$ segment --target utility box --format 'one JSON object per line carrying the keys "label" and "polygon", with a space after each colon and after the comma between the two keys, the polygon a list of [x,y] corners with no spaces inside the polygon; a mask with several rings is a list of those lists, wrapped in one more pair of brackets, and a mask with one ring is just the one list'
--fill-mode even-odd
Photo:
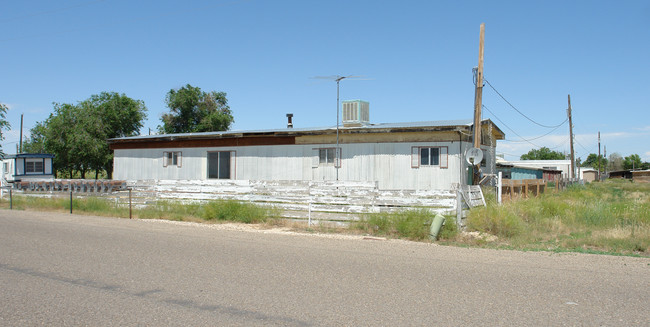
{"label": "utility box", "polygon": [[347,100],[342,102],[343,116],[343,126],[348,127],[364,126],[369,124],[369,102],[360,100]]}

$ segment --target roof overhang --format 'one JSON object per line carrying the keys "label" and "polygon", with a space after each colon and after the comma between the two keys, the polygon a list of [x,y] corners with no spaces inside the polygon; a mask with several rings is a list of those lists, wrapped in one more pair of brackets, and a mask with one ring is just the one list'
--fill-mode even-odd
{"label": "roof overhang", "polygon": [[28,158],[52,158],[56,157],[52,154],[32,153],[21,153],[19,154],[14,154],[5,156],[5,159]]}
{"label": "roof overhang", "polygon": [[[220,144],[227,145],[258,145],[281,144],[290,144],[296,137],[312,135],[328,135],[337,134],[337,128],[340,134],[397,133],[424,132],[440,132],[444,131],[459,132],[469,134],[474,123],[470,120],[451,120],[449,121],[437,121],[402,123],[372,124],[361,126],[348,127],[340,126],[313,128],[291,128],[267,130],[234,131],[170,134],[135,136],[109,139],[108,141],[112,149],[120,148],[131,143],[141,143],[145,142],[149,144],[158,143],[168,144],[172,142],[176,143],[190,141],[205,141],[216,146]],[[493,135],[498,140],[505,139],[505,135],[490,119],[482,120],[482,127],[491,125]],[[258,141],[246,142],[246,140],[256,139]]]}

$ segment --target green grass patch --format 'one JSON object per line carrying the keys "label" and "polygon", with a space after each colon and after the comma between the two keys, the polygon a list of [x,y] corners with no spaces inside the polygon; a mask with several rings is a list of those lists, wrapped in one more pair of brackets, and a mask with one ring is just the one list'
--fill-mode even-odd
{"label": "green grass patch", "polygon": [[486,207],[472,209],[467,220],[468,229],[497,236],[499,238],[490,246],[510,246],[516,249],[534,249],[556,251],[564,251],[568,249],[579,249],[583,252],[593,252],[650,255],[650,184],[634,183],[626,181],[609,181],[601,183],[592,183],[585,186],[573,186],[562,192],[550,192],[537,197],[508,202],[500,205],[490,200]]}
{"label": "green grass patch", "polygon": [[[360,220],[351,224],[351,228],[372,235],[401,238],[420,241],[429,239],[430,229],[431,223],[435,215],[426,209],[420,209],[416,210],[407,210],[389,213],[373,213],[362,216]],[[438,235],[439,239],[452,238],[458,233],[454,219],[447,218],[443,226]]]}
{"label": "green grass patch", "polygon": [[[497,204],[493,192],[486,190],[487,207],[472,208],[466,221],[468,231],[480,232],[475,234],[460,233],[455,223],[455,217],[448,217],[438,236],[440,243],[461,246],[475,246],[532,251],[575,252],[650,256],[650,184],[633,183],[625,181],[610,181],[601,183],[592,183],[585,186],[574,186],[560,192],[550,191],[540,196]],[[270,228],[289,223],[275,218],[280,216],[278,210],[245,202],[229,200],[217,200],[205,202],[185,203],[177,201],[161,201],[139,208],[133,208],[133,218],[207,222],[218,222],[227,221],[263,224]],[[429,241],[430,226],[434,215],[425,208],[389,213],[364,214],[358,221],[350,223],[349,228],[332,227],[331,232],[358,233],[419,241]],[[73,213],[121,217],[129,217],[128,206],[117,204],[114,198],[90,197],[78,197],[73,200]],[[19,195],[13,197],[13,208],[19,210],[35,210],[69,212],[69,197],[53,198],[43,198]],[[323,225],[302,227],[294,222],[294,229],[315,232],[329,232],[329,227]],[[1,200],[0,207],[9,208],[9,201]]]}
{"label": "green grass patch", "polygon": [[244,223],[261,223],[266,222],[269,212],[267,209],[257,205],[229,200],[220,200],[206,203],[199,208],[199,214],[202,219],[209,220],[232,221]]}
{"label": "green grass patch", "polygon": [[[273,208],[264,207],[250,203],[228,200],[219,200],[197,203],[183,203],[176,201],[166,201],[162,200],[144,207],[131,209],[133,218],[152,219],[161,219],[181,221],[230,221],[244,223],[263,223],[277,216],[277,211]],[[129,217],[129,210],[128,206],[117,204],[114,200],[98,197],[77,197],[72,200],[73,213],[79,213],[127,218]],[[36,210],[70,212],[70,201],[68,197],[52,198],[25,196],[13,196],[12,207],[16,210]],[[9,208],[9,201],[5,200],[0,203],[1,208]]]}

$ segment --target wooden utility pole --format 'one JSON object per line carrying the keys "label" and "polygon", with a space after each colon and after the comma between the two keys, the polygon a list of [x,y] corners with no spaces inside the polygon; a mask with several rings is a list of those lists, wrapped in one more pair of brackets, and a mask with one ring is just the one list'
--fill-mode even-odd
{"label": "wooden utility pole", "polygon": [[475,102],[474,121],[474,148],[480,148],[481,134],[481,120],[482,98],[483,76],[483,68],[484,46],[484,39],[485,25],[483,22],[480,26],[480,36],[479,53],[478,68],[476,74]]}
{"label": "wooden utility pole", "polygon": [[575,178],[575,159],[574,146],[574,142],[572,128],[573,127],[572,122],[572,113],[571,108],[570,93],[568,96],[568,109],[567,111],[569,124],[570,136],[570,144],[571,158],[570,156],[571,162],[571,171],[570,178]]}
{"label": "wooden utility pole", "polygon": [[598,133],[598,181],[601,181],[601,151],[600,134],[600,130]]}
{"label": "wooden utility pole", "polygon": [[[607,160],[607,146],[605,145],[603,145],[603,159]],[[604,164],[603,171],[605,172],[605,176],[607,176],[607,161],[605,161],[605,166]]]}
{"label": "wooden utility pole", "polygon": [[25,114],[21,114],[20,134],[20,137],[18,153],[22,153],[22,143],[23,137],[23,115]]}

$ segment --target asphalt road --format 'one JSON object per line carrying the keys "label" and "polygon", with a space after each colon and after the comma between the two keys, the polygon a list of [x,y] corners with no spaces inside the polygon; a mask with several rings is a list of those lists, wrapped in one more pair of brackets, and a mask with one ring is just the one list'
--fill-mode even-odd
{"label": "asphalt road", "polygon": [[309,236],[220,229],[198,224],[174,224],[166,222],[106,218],[61,214],[0,210],[0,326],[78,326],[190,325],[231,326],[279,325],[287,326],[486,325],[650,326],[650,259],[597,255],[536,253],[457,248],[407,242]]}

